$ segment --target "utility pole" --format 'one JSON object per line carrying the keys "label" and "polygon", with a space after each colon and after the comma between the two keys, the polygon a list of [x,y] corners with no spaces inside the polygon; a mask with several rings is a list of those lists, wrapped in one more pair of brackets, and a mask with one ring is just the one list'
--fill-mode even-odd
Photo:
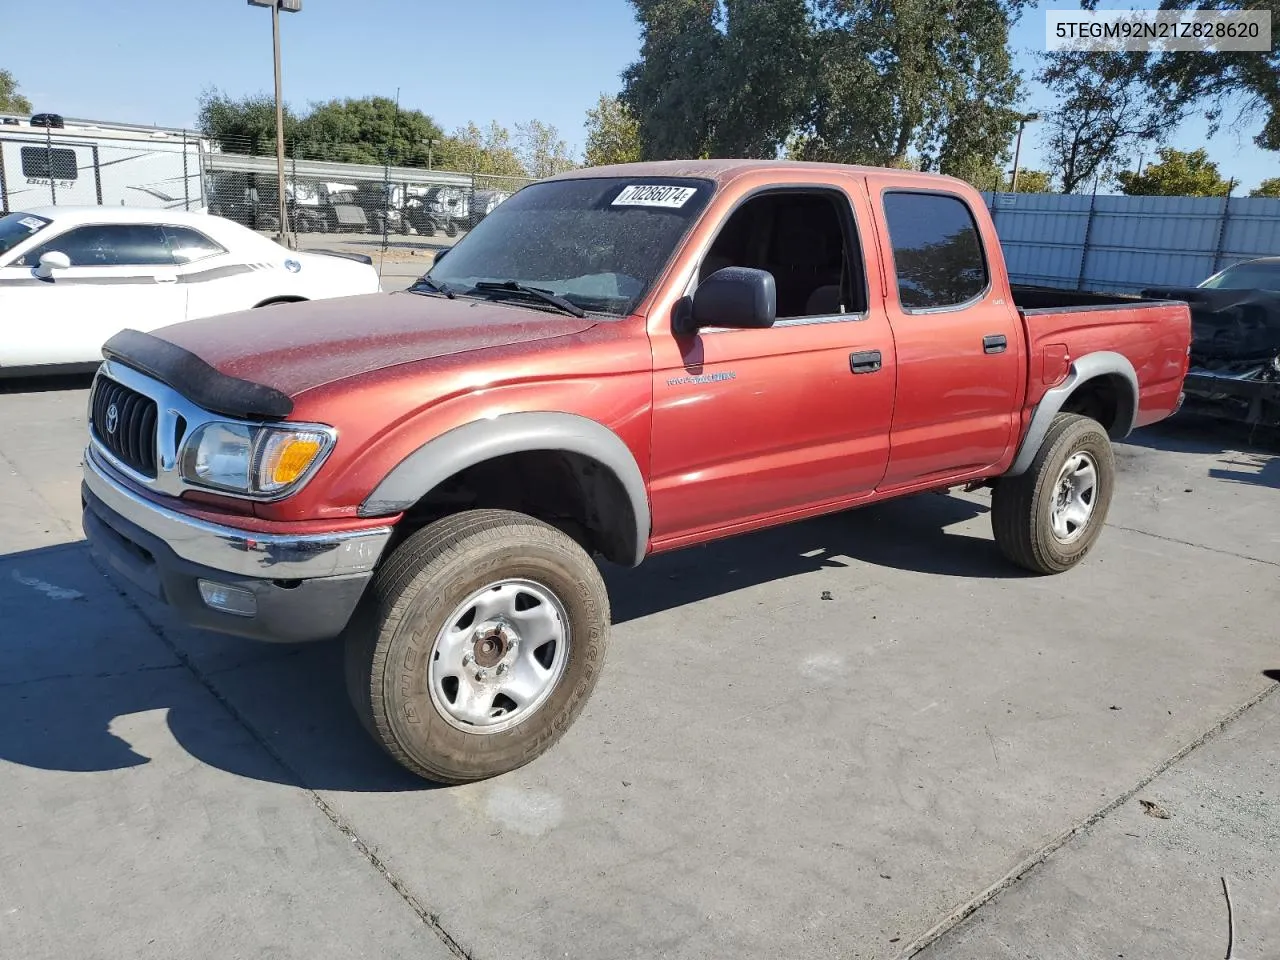
{"label": "utility pole", "polygon": [[1019,169],[1020,154],[1020,150],[1023,131],[1025,124],[1030,121],[1034,121],[1039,119],[1039,113],[1034,113],[1023,114],[1018,117],[1018,130],[1015,151],[1014,164],[1012,172],[1011,187],[1010,192],[1016,193]]}
{"label": "utility pole", "polygon": [[272,21],[276,122],[276,145],[278,184],[279,226],[277,234],[277,241],[287,245],[287,232],[286,228],[288,221],[284,166],[284,141],[280,29],[280,12],[301,12],[302,0],[248,0],[249,5],[264,6],[270,7],[272,12]]}

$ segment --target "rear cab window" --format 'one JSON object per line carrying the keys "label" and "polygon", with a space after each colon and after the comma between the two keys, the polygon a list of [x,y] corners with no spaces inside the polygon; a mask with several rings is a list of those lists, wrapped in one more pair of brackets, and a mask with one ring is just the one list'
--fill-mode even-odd
{"label": "rear cab window", "polygon": [[967,204],[956,195],[919,191],[886,191],[882,198],[900,306],[909,313],[960,308],[981,297],[989,287],[989,272],[977,224]]}

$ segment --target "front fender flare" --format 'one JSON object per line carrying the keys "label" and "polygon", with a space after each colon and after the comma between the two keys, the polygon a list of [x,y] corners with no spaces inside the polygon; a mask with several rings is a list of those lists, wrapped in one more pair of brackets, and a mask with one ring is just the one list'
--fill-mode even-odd
{"label": "front fender flare", "polygon": [[1132,430],[1138,413],[1139,385],[1137,375],[1132,363],[1123,355],[1113,351],[1100,351],[1085,355],[1073,361],[1067,376],[1062,383],[1050,389],[1038,403],[1013,463],[1004,475],[1010,476],[1021,474],[1027,470],[1039,449],[1052,422],[1079,386],[1088,381],[1104,376],[1117,376],[1127,384],[1129,390],[1118,398],[1117,421],[1108,432],[1113,439],[1124,439]]}
{"label": "front fender flare", "polygon": [[592,419],[561,412],[520,412],[469,422],[446,432],[417,448],[389,472],[358,508],[360,517],[381,516],[405,511],[443,481],[462,470],[491,459],[515,453],[539,451],[563,451],[579,454],[597,461],[614,474],[631,504],[635,527],[635,565],[640,564],[646,553],[652,523],[646,481],[631,451],[616,433]]}

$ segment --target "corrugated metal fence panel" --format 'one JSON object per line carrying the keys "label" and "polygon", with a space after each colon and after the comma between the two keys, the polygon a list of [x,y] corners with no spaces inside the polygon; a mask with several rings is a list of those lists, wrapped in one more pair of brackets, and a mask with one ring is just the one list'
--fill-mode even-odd
{"label": "corrugated metal fence panel", "polygon": [[1192,286],[1231,263],[1251,257],[1280,254],[1280,198],[1230,198],[1149,197],[983,193],[991,212],[1013,282],[1134,293],[1146,286]]}
{"label": "corrugated metal fence panel", "polygon": [[1232,198],[1228,213],[1228,219],[1223,241],[1223,266],[1244,258],[1280,254],[1280,198]]}

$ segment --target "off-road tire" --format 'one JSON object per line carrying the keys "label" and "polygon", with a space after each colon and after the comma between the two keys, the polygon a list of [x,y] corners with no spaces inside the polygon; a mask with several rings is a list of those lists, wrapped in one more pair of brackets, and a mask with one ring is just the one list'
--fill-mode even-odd
{"label": "off-road tire", "polygon": [[[1115,462],[1113,449],[1105,428],[1092,418],[1066,413],[1055,416],[1028,470],[1019,475],[999,479],[994,488],[991,517],[995,540],[1003,555],[1014,564],[1040,574],[1060,573],[1076,566],[1093,547],[1104,526],[1114,489]],[[1065,545],[1054,536],[1050,519],[1056,482],[1067,460],[1078,452],[1089,453],[1097,467],[1097,490],[1092,512],[1079,538]]]}
{"label": "off-road tire", "polygon": [[[583,709],[596,684],[606,655],[611,617],[606,587],[590,555],[567,535],[546,523],[516,512],[485,509],[454,514],[418,530],[403,541],[379,569],[347,635],[345,653],[348,694],[364,727],[398,763],[420,776],[441,783],[461,783],[489,778],[518,768],[545,752],[559,740]],[[433,702],[428,685],[428,662],[439,630],[458,604],[474,591],[498,580],[518,578],[535,582],[555,595],[566,613],[569,631],[568,657],[562,676],[543,704],[516,726],[498,733],[480,734],[461,731],[445,720]]]}

